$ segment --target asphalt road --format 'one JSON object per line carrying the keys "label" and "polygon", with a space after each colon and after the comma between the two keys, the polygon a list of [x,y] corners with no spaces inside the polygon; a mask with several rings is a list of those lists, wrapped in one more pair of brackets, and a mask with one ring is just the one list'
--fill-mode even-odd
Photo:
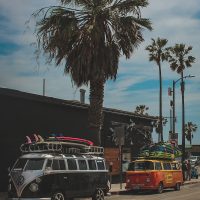
{"label": "asphalt road", "polygon": [[[117,195],[106,196],[105,199],[106,200],[200,200],[200,183],[196,183],[194,184],[190,184],[182,186],[180,191],[174,191],[173,189],[169,189],[165,190],[164,191],[162,194],[157,194],[150,192],[143,193],[139,193],[123,192],[123,194]],[[73,200],[91,200],[91,198],[76,198]],[[0,200],[5,200],[5,197],[1,196],[0,195]]]}
{"label": "asphalt road", "polygon": [[129,192],[130,193],[125,192],[124,194],[116,195],[112,195],[105,198],[107,200],[200,200],[200,183],[196,183],[194,184],[193,184],[182,186],[180,191],[175,191],[172,189],[171,189],[163,190],[165,191],[161,194],[157,194],[148,192],[144,193],[140,193],[136,194]]}

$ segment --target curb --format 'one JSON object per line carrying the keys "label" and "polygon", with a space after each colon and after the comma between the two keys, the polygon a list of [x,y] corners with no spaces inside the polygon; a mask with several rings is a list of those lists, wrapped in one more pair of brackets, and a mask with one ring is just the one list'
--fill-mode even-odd
{"label": "curb", "polygon": [[112,195],[118,195],[123,194],[129,192],[125,190],[122,191],[113,191],[109,193]]}
{"label": "curb", "polygon": [[187,185],[191,184],[200,183],[200,181],[191,181],[189,182],[184,182],[183,185]]}

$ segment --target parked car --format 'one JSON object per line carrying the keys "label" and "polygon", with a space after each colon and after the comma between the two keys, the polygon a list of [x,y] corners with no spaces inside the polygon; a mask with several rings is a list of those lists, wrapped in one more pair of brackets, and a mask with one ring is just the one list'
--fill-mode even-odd
{"label": "parked car", "polygon": [[191,165],[195,165],[200,164],[200,156],[190,156],[190,158],[189,158],[191,162]]}
{"label": "parked car", "polygon": [[198,173],[199,169],[199,166],[195,165],[193,167],[192,165],[191,172],[191,178],[195,178],[198,179],[199,175],[199,171]]}

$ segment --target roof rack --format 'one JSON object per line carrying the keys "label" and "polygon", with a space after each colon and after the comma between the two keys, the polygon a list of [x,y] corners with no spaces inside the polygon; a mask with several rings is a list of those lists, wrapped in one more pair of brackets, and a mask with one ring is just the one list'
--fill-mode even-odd
{"label": "roof rack", "polygon": [[103,155],[104,153],[104,149],[103,147],[93,146],[89,146],[84,144],[80,144],[75,142],[71,142],[65,141],[67,142],[61,141],[45,141],[43,142],[38,142],[27,144],[29,143],[22,144],[20,147],[21,152],[24,153],[44,153],[51,152],[67,154],[80,154]]}

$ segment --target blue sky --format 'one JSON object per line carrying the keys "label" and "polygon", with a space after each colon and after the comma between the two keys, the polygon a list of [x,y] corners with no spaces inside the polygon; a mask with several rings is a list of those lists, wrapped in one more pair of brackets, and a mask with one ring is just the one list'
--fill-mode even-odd
{"label": "blue sky", "polygon": [[[195,78],[190,79],[186,79],[185,104],[185,122],[191,121],[199,126],[199,128],[193,139],[193,144],[200,144],[200,63],[200,11],[199,0],[150,0],[148,8],[142,9],[142,16],[151,19],[153,26],[153,31],[143,31],[145,40],[128,61],[122,56],[120,60],[118,74],[116,81],[108,81],[105,86],[105,90],[104,107],[114,108],[129,111],[134,111],[136,106],[143,104],[149,107],[148,113],[153,116],[157,116],[159,112],[158,108],[159,98],[159,84],[158,67],[152,62],[148,62],[148,52],[143,49],[151,43],[151,38],[155,38],[159,37],[168,39],[168,46],[172,46],[176,43],[182,43],[193,46],[192,54],[197,60],[190,69],[186,69],[184,75],[195,75]],[[6,0],[0,0],[0,87],[4,87],[42,95],[42,80],[46,79],[46,95],[57,98],[71,100],[79,100],[79,89],[72,85],[70,77],[64,75],[63,66],[55,67],[53,63],[50,65],[45,64],[44,58],[39,59],[40,63],[38,67],[34,53],[34,46],[30,44],[35,43],[34,28],[34,23],[32,20],[27,26],[26,22],[30,17],[33,12],[42,7],[58,4],[56,0],[14,0],[10,1]],[[170,70],[168,63],[163,63],[162,67],[163,81],[163,115],[169,118],[170,108],[169,103],[171,98],[167,93],[168,87],[172,85],[172,81],[180,78],[180,75]],[[181,141],[181,101],[180,86],[178,82],[176,85],[176,110],[177,122],[176,127],[179,134],[179,144]],[[169,122],[164,129],[164,139],[168,140]],[[88,104],[89,92],[88,88],[82,87],[86,89],[86,101]],[[153,134],[154,141],[157,141],[157,135]]]}

